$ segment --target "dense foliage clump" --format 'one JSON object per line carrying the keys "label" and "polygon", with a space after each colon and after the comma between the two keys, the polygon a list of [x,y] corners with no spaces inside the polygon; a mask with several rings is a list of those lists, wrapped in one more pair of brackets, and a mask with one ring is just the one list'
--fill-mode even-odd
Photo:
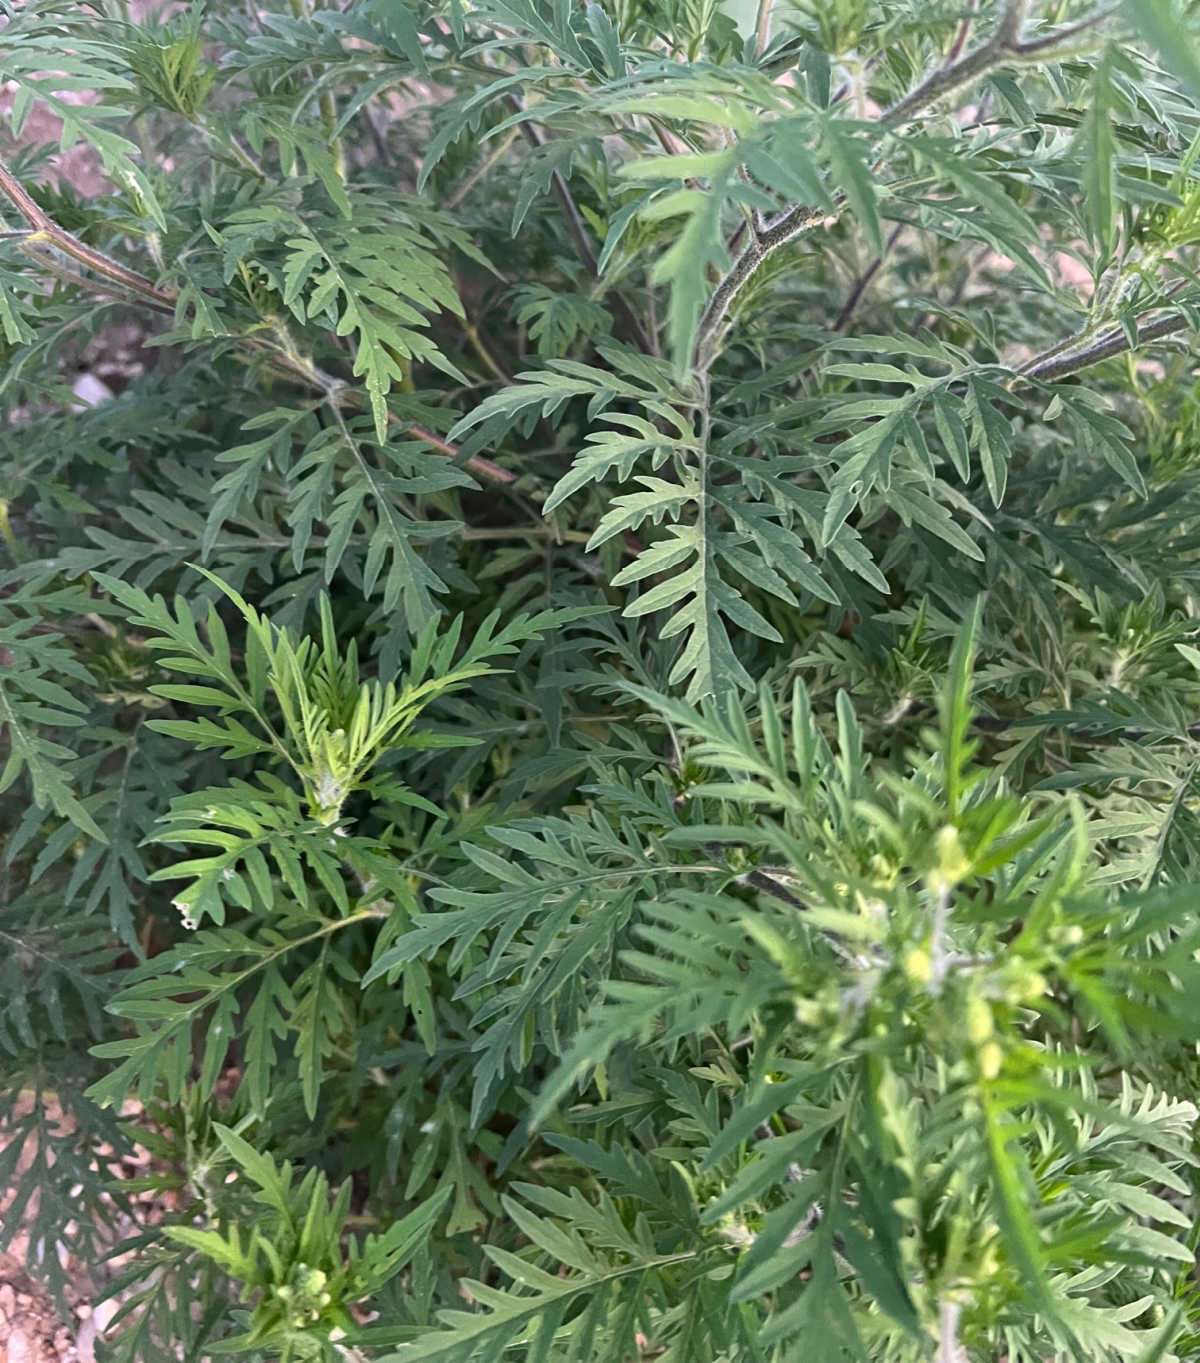
{"label": "dense foliage clump", "polygon": [[[1191,339],[1200,323],[1200,73],[1192,3],[979,0],[359,0],[165,7],[13,0],[0,12],[0,67],[11,117],[0,157],[2,897],[0,901],[0,1166],[41,1271],[62,1287],[58,1247],[90,1264],[119,1255],[103,1357],[562,1363],[963,1363],[1191,1359],[1200,1351],[1196,1253],[1200,1007],[1200,410]],[[111,1159],[138,1143],[167,1216],[129,1227]],[[64,151],[105,187],[97,194],[61,174]],[[132,361],[94,378],[119,336]]]}

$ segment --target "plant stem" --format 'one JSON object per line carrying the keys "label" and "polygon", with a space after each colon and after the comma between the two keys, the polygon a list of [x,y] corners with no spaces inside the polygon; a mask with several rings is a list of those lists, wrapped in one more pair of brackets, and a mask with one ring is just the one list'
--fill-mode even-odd
{"label": "plant stem", "polygon": [[[1047,381],[1062,378],[1097,363],[1132,349],[1131,341],[1123,329],[1117,329],[1099,338],[1081,350],[1060,353],[1063,348],[1061,344],[1029,361],[1019,372],[1021,377]],[[1139,343],[1159,339],[1191,326],[1188,317],[1181,313],[1169,313],[1137,327],[1137,339]]]}
{"label": "plant stem", "polygon": [[61,227],[46,214],[12,174],[4,163],[0,161],[0,189],[34,230],[24,239],[28,245],[49,243],[67,255],[148,300],[173,309],[176,300],[172,294],[159,288],[147,277],[87,245]]}
{"label": "plant stem", "polygon": [[463,319],[462,326],[464,331],[473,348],[486,368],[503,384],[508,385],[512,383],[512,375],[505,370],[495,358],[484,343],[476,326],[468,319]]}
{"label": "plant stem", "polygon": [[986,42],[951,64],[938,67],[913,90],[883,113],[879,122],[889,126],[904,123],[944,96],[972,82],[989,70],[1003,63],[1014,51],[1027,6],[1027,0],[1007,0],[995,30]]}
{"label": "plant stem", "polygon": [[944,66],[949,66],[960,57],[969,35],[973,14],[977,6],[977,0],[968,0],[967,8],[970,12],[963,17],[957,33],[947,56]]}
{"label": "plant stem", "polygon": [[560,543],[587,543],[591,537],[590,532],[557,530],[553,525],[540,524],[527,526],[487,528],[469,528],[459,532],[457,538],[470,541],[487,541],[522,538],[536,538],[550,540]]}
{"label": "plant stem", "polygon": [[[1099,24],[1116,13],[1120,6],[1106,5],[1064,29],[1024,43],[1018,39],[1028,0],[1008,0],[995,30],[988,40],[966,56],[958,56],[966,36],[966,19],[949,53],[950,60],[932,71],[928,77],[880,116],[879,125],[886,127],[903,123],[942,97],[970,83],[1004,62],[1045,55]],[[707,369],[715,357],[717,342],[730,306],[760,266],[771,254],[820,224],[830,215],[801,205],[790,207],[758,240],[751,240],[715,289],[701,319],[694,350],[694,365],[701,370]],[[844,195],[835,200],[838,211],[844,204]]]}
{"label": "plant stem", "polygon": [[[750,241],[715,289],[701,319],[693,352],[693,366],[703,373],[715,359],[717,346],[730,306],[764,261],[777,251],[827,219],[829,213],[798,204],[789,208],[759,238]],[[880,127],[892,127],[906,122],[930,104],[968,84],[1011,57],[1026,11],[1026,0],[1008,0],[995,29],[987,41],[949,65],[939,65],[921,83],[882,114],[879,120]],[[836,211],[845,205],[843,194],[835,199]]]}
{"label": "plant stem", "polygon": [[[21,236],[25,247],[48,244],[109,280],[129,289],[141,299],[173,314],[179,297],[176,291],[160,288],[145,276],[82,242],[47,215],[12,174],[0,160],[0,189],[34,230]],[[291,376],[327,393],[338,393],[340,402],[350,399],[362,406],[362,398],[341,381],[321,371],[298,355],[290,345],[272,345],[259,337],[242,336],[235,338],[249,350],[270,350],[273,360]],[[460,455],[458,447],[416,423],[407,423],[389,411],[388,423],[401,426],[442,454],[454,458]],[[490,481],[507,484],[515,481],[516,475],[482,456],[471,456],[465,462],[466,467]],[[112,293],[79,276],[72,275],[70,281],[109,297]]]}
{"label": "plant stem", "polygon": [[764,55],[769,43],[771,18],[773,5],[773,0],[759,0],[757,10],[754,35],[755,39],[755,55],[760,58]]}
{"label": "plant stem", "polygon": [[[26,235],[22,245],[25,254],[50,275],[71,286],[77,287],[114,302],[131,305],[149,301],[107,287],[98,281],[89,278],[67,268],[49,256],[31,246],[31,242],[45,239],[42,234],[32,233]],[[163,312],[169,310],[162,304]]]}
{"label": "plant stem", "polygon": [[265,181],[269,178],[265,169],[255,158],[248,148],[244,146],[231,131],[228,140],[225,144],[231,150],[238,161],[260,180]]}
{"label": "plant stem", "polygon": [[1096,27],[1119,12],[1122,7],[1120,3],[1102,6],[1069,26],[1036,39],[1018,43],[1013,47],[1014,54],[1020,57],[1041,56],[1068,43],[1074,38]]}
{"label": "plant stem", "polygon": [[[340,140],[333,134],[337,124],[337,111],[333,93],[323,88],[318,98],[318,104],[336,171],[340,180],[345,183],[347,177],[344,153]],[[307,0],[290,0],[290,5],[293,16],[298,19],[307,19],[311,17]],[[311,70],[309,74],[311,80],[312,76]]]}
{"label": "plant stem", "polygon": [[521,134],[521,129],[511,129],[484,161],[471,172],[460,186],[446,201],[444,206],[446,211],[452,211],[457,207],[483,177],[487,174],[504,155]]}
{"label": "plant stem", "polygon": [[[581,214],[564,176],[556,169],[552,175],[552,185],[562,213],[580,260],[592,275],[596,275],[597,259],[586,231]],[[545,138],[538,128],[525,119],[520,126],[521,132],[530,146],[536,149],[544,145]],[[506,100],[515,113],[524,113],[524,107],[516,94],[509,94]]]}
{"label": "plant stem", "polygon": [[887,255],[894,247],[905,227],[902,223],[894,229],[886,241],[883,253],[877,257],[855,281],[849,293],[846,301],[833,326],[834,332],[843,332],[851,321],[868,287],[881,268]]}
{"label": "plant stem", "polygon": [[[580,260],[593,278],[598,278],[598,262],[580,212],[564,176],[556,168],[552,175],[552,185],[562,213]],[[613,294],[617,305],[624,315],[636,344],[647,354],[657,354],[657,346],[623,295]],[[544,145],[544,136],[532,122],[523,119],[521,130],[527,142],[535,149]],[[506,100],[515,112],[524,113],[524,107],[516,94],[509,94]]]}

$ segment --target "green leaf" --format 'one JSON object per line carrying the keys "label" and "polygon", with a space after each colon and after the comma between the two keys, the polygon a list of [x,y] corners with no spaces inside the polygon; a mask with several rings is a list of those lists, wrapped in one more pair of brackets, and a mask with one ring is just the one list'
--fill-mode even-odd
{"label": "green leaf", "polygon": [[1081,129],[1081,157],[1083,164],[1084,201],[1090,229],[1095,239],[1106,254],[1112,251],[1115,241],[1114,196],[1114,173],[1117,150],[1112,124],[1113,101],[1111,52],[1107,50],[1092,74],[1090,102]]}
{"label": "green leaf", "polygon": [[965,406],[971,421],[971,436],[978,449],[980,461],[990,496],[994,505],[998,507],[1003,501],[1007,484],[1008,468],[1012,453],[1010,438],[1010,426],[995,404],[1006,397],[1005,391],[989,381],[973,376],[968,382]]}
{"label": "green leaf", "polygon": [[969,156],[953,141],[908,135],[893,135],[896,144],[915,152],[920,160],[927,162],[944,178],[951,182],[977,210],[970,221],[978,220],[998,246],[1026,269],[1033,279],[1048,291],[1053,287],[1042,264],[1028,248],[1038,240],[1038,229],[1030,216],[1011,199],[1000,186],[999,177],[983,158]]}
{"label": "green leaf", "polygon": [[1014,1260],[1021,1272],[1024,1288],[1041,1309],[1053,1318],[1057,1309],[1045,1272],[1045,1252],[1029,1206],[1028,1176],[1024,1160],[1012,1147],[1016,1134],[995,1100],[985,1093],[982,1101],[988,1153],[994,1184],[994,1194],[997,1217]]}
{"label": "green leaf", "polygon": [[885,246],[877,205],[878,187],[870,167],[871,145],[864,137],[855,136],[861,126],[826,114],[822,122],[822,144],[829,159],[832,181],[842,188],[854,217],[863,228],[873,249],[881,254]]}
{"label": "green leaf", "polygon": [[0,721],[5,727],[10,752],[0,773],[0,792],[7,791],[24,771],[31,780],[34,801],[41,808],[51,808],[88,836],[103,844],[108,842],[107,836],[73,791],[63,772],[72,756],[71,750],[38,734],[33,727],[35,722],[75,727],[82,722],[79,703],[71,700],[72,710],[52,709],[25,701],[15,695],[0,681]]}
{"label": "green leaf", "polygon": [[1171,0],[1124,0],[1124,8],[1142,37],[1161,59],[1166,67],[1182,80],[1194,99],[1200,99],[1200,59],[1197,55],[1195,43],[1181,8]]}

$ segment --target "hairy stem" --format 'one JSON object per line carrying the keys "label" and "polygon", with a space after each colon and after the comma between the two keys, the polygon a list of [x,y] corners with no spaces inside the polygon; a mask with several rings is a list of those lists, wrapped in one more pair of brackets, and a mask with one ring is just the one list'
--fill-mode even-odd
{"label": "hairy stem", "polygon": [[[1133,349],[1130,340],[1123,329],[1117,328],[1096,339],[1082,349],[1064,351],[1060,345],[1028,362],[1019,372],[1023,378],[1046,380],[1059,379],[1107,359]],[[1139,343],[1160,339],[1190,326],[1189,318],[1181,313],[1169,313],[1137,326],[1137,339]]]}
{"label": "hairy stem", "polygon": [[173,309],[175,301],[174,295],[159,288],[147,277],[87,245],[61,227],[45,213],[4,164],[0,161],[0,188],[34,231],[24,239],[28,245],[47,243],[114,282],[119,283],[141,297]]}
{"label": "hairy stem", "polygon": [[1121,11],[1122,5],[1118,3],[1102,6],[1069,26],[1034,39],[1017,43],[1013,50],[1020,57],[1042,56],[1067,45],[1074,39],[1098,26]]}
{"label": "hairy stem", "polygon": [[[901,125],[941,98],[969,84],[1003,63],[1050,55],[1117,13],[1120,5],[1105,5],[1066,28],[1023,43],[1019,38],[1028,0],[1008,0],[993,34],[975,50],[959,56],[965,42],[968,20],[964,20],[948,55],[948,60],[931,72],[919,85],[885,111],[878,120],[882,127]],[[828,215],[796,204],[782,214],[763,235],[749,242],[715,289],[701,319],[694,350],[694,366],[703,372],[714,360],[730,306],[767,257],[822,223]],[[835,212],[844,207],[844,195],[835,198]]]}
{"label": "hairy stem", "polygon": [[[114,288],[110,288],[103,282],[89,278],[65,267],[60,262],[28,243],[45,239],[42,234],[28,233],[22,245],[24,254],[49,275],[72,287],[79,288],[98,297],[126,305],[150,302]],[[165,312],[173,311],[162,305],[161,310]]]}

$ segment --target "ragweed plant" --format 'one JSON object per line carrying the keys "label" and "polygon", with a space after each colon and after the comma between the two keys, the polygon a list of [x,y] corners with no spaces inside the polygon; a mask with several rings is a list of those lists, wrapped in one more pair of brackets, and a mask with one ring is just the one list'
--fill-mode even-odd
{"label": "ragweed plant", "polygon": [[[5,849],[0,897],[0,1162],[7,1238],[26,1228],[36,1271],[62,1290],[74,1255],[117,1303],[103,1357],[527,1363],[926,1363],[1192,1359],[1200,1346],[1196,1269],[1200,830],[1200,445],[1192,338],[1200,322],[1200,61],[1192,0],[756,0],[358,0],[173,7],[33,0],[0,6],[8,127],[0,146],[0,718]],[[111,1183],[112,1158],[137,1143],[153,1157],[144,1180]],[[141,1220],[141,1192],[171,1194]]]}

